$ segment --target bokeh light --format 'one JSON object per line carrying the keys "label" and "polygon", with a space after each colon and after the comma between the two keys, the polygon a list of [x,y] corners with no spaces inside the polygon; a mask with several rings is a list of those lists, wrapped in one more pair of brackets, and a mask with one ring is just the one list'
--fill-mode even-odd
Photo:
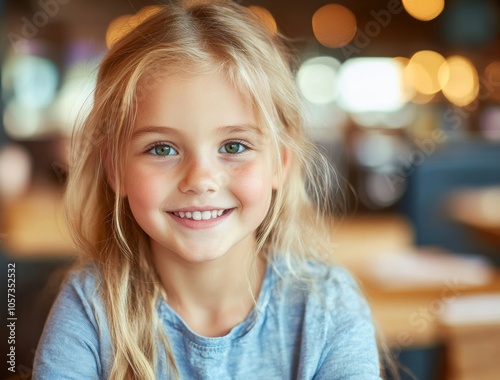
{"label": "bokeh light", "polygon": [[269,10],[263,7],[257,6],[253,6],[253,5],[248,7],[248,9],[252,11],[258,18],[262,23],[272,34],[276,34],[277,32],[277,24],[273,16]]}
{"label": "bokeh light", "polygon": [[492,105],[485,108],[481,115],[480,120],[480,126],[481,134],[487,139],[492,141],[496,141],[500,142],[500,106],[496,105]]}
{"label": "bokeh light", "polygon": [[300,91],[304,98],[310,102],[316,104],[325,104],[333,102],[336,99],[337,91],[338,71],[340,67],[340,62],[332,57],[323,56],[311,58],[303,62],[297,73],[297,84]]}
{"label": "bokeh light", "polygon": [[446,59],[440,54],[434,51],[428,50],[424,50],[415,53],[411,58],[409,62],[404,69],[404,74],[407,80],[418,93],[425,95],[432,95],[440,91],[449,78],[449,68]]}
{"label": "bokeh light", "polygon": [[30,183],[32,171],[32,163],[29,154],[26,149],[18,145],[12,144],[4,145],[0,150],[0,197],[1,199],[16,197],[22,195],[27,189]]}
{"label": "bokeh light", "polygon": [[47,107],[55,97],[59,80],[58,79],[59,74],[56,65],[49,59],[42,57],[26,55],[16,57],[11,62],[11,66],[6,69],[11,71],[13,92],[15,98],[21,106],[39,109]]}
{"label": "bokeh light", "polygon": [[43,133],[43,129],[45,125],[45,116],[40,109],[33,108],[31,109],[25,107],[15,100],[11,100],[7,105],[4,111],[3,117],[4,129],[7,135],[14,140],[21,140],[33,138]]}
{"label": "bokeh light", "polygon": [[318,41],[323,45],[330,48],[338,48],[347,45],[354,37],[356,33],[356,19],[354,14],[347,8],[338,4],[327,4],[316,11],[312,18],[312,27],[314,35]]}
{"label": "bokeh light", "polygon": [[452,103],[458,106],[466,106],[476,99],[479,92],[479,80],[477,72],[473,64],[467,58],[460,56],[452,56],[447,59],[449,71],[445,75],[442,91],[446,98]]}
{"label": "bokeh light", "polygon": [[390,58],[354,58],[343,63],[339,72],[339,102],[341,106],[349,112],[368,112],[372,111],[389,112],[394,111],[402,107],[405,103],[405,97],[402,90],[402,69],[399,63]]}
{"label": "bokeh light", "polygon": [[363,182],[362,187],[360,190],[360,198],[366,206],[372,209],[380,209],[388,207],[396,203],[401,197],[404,191],[405,187],[404,181],[393,183],[388,179],[391,178],[391,173],[384,171],[375,171],[367,174]]}
{"label": "bokeh light", "polygon": [[60,90],[51,110],[51,118],[58,128],[67,134],[70,134],[74,126],[87,115],[92,104],[92,97],[97,80],[97,71],[98,59],[85,62],[78,62],[69,67],[64,78],[63,85]]}
{"label": "bokeh light", "polygon": [[416,91],[412,83],[411,79],[406,73],[406,68],[411,59],[404,57],[399,56],[392,59],[399,65],[401,69],[400,74],[401,72],[401,86],[402,96],[405,102],[412,100],[416,94]]}
{"label": "bokeh light", "polygon": [[374,131],[363,133],[358,135],[354,141],[354,155],[357,161],[363,166],[372,168],[383,167],[391,164],[398,152],[398,147],[399,147],[397,138],[391,135]]}
{"label": "bokeh light", "polygon": [[416,19],[423,21],[428,21],[433,19],[437,17],[443,11],[445,3],[444,0],[402,0],[403,5],[405,9],[410,15]]}
{"label": "bokeh light", "polygon": [[426,94],[416,93],[414,97],[411,100],[412,103],[419,105],[425,105],[431,103],[435,98],[436,97],[435,94]]}

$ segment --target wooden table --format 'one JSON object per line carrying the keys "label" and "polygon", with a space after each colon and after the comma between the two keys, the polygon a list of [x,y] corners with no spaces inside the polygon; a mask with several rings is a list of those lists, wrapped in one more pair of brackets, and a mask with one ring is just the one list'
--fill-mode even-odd
{"label": "wooden table", "polygon": [[451,219],[468,227],[475,232],[477,236],[495,247],[498,247],[500,256],[500,187],[488,187],[490,188],[470,189],[464,189],[456,191],[449,195],[447,207],[448,213]]}
{"label": "wooden table", "polygon": [[30,258],[37,259],[67,257],[77,254],[69,234],[64,215],[62,194],[61,190],[50,187],[37,187],[19,198],[8,200],[1,205],[2,211],[1,219],[2,225],[0,242],[3,250],[13,257],[28,259]]}
{"label": "wooden table", "polygon": [[334,239],[338,244],[336,255],[337,261],[346,266],[358,279],[370,303],[374,317],[389,344],[398,349],[436,345],[442,342],[442,335],[440,329],[439,316],[446,304],[463,295],[500,292],[500,270],[488,267],[484,268],[480,260],[470,259],[471,274],[463,272],[469,262],[455,264],[454,268],[460,268],[461,277],[457,277],[452,273],[439,280],[439,273],[433,274],[433,280],[428,282],[422,280],[398,284],[393,282],[390,274],[377,276],[373,273],[377,265],[383,259],[394,262],[402,262],[401,257],[408,257],[412,260],[421,257],[424,262],[431,259],[430,268],[434,266],[432,260],[446,260],[441,265],[445,268],[455,260],[452,254],[448,262],[446,253],[433,248],[425,249],[417,249],[413,244],[413,232],[410,223],[399,215],[369,215],[345,220],[334,232]]}

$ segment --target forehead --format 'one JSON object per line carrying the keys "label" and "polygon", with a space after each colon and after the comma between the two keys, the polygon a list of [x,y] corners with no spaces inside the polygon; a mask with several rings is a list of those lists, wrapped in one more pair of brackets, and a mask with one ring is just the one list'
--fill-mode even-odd
{"label": "forehead", "polygon": [[179,63],[162,62],[161,57],[159,61],[153,64],[145,62],[143,69],[139,67],[136,69],[140,72],[136,90],[139,100],[146,96],[149,92],[169,83],[188,85],[195,81],[201,82],[202,79],[213,79],[213,83],[217,82],[232,88],[233,91],[243,94],[249,93],[239,86],[238,86],[228,77],[237,77],[237,71],[232,67],[227,67],[225,65],[214,62],[201,64],[187,62],[183,65]]}
{"label": "forehead", "polygon": [[136,125],[167,125],[171,126],[212,125],[216,126],[231,125],[259,125],[257,112],[251,97],[237,88],[223,75],[219,72],[190,74],[182,73],[165,73],[154,76],[144,77],[138,85],[137,108]]}

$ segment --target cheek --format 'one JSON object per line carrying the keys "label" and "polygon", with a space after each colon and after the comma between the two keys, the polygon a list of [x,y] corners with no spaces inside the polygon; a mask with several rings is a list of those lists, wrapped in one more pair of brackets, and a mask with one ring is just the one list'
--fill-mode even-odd
{"label": "cheek", "polygon": [[144,209],[149,208],[155,205],[161,197],[163,187],[158,182],[158,176],[138,171],[130,171],[125,179],[124,189],[131,205],[131,207],[135,208],[139,207]]}
{"label": "cheek", "polygon": [[254,207],[261,206],[262,212],[267,213],[272,195],[273,183],[272,173],[268,170],[253,166],[248,166],[239,169],[232,175],[233,192],[236,194],[243,206],[250,205]]}

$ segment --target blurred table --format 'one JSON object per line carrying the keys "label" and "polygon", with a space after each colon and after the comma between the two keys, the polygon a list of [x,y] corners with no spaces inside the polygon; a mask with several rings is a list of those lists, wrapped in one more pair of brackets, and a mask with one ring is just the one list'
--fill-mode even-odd
{"label": "blurred table", "polygon": [[465,296],[458,299],[447,307],[441,318],[443,334],[448,348],[448,363],[450,379],[467,380],[498,380],[500,376],[500,330],[500,293],[496,294]]}
{"label": "blurred table", "polygon": [[484,294],[500,292],[500,270],[489,266],[482,258],[469,257],[464,258],[447,253],[434,248],[418,249],[412,245],[413,233],[410,223],[400,216],[387,214],[354,217],[346,220],[335,229],[333,236],[338,245],[336,255],[337,261],[348,267],[358,279],[371,305],[374,318],[391,349],[397,352],[406,349],[435,346],[443,343],[443,336],[439,320],[445,306],[461,296],[473,294]]}
{"label": "blurred table", "polygon": [[15,199],[3,200],[1,207],[2,211],[1,219],[2,225],[2,235],[1,239],[2,249],[12,257],[29,259],[30,258],[38,259],[49,258],[49,259],[74,256],[76,252],[65,221],[62,191],[51,187],[38,187]]}
{"label": "blurred table", "polygon": [[448,202],[448,213],[451,219],[456,221],[466,226],[472,230],[482,239],[500,250],[500,187],[490,187],[479,189],[468,189],[458,190],[449,195]]}
{"label": "blurred table", "polygon": [[342,222],[334,231],[334,240],[337,244],[336,259],[351,270],[361,283],[371,305],[375,317],[388,342],[403,347],[417,346],[434,344],[440,341],[438,317],[446,303],[462,295],[500,291],[500,271],[490,267],[480,258],[461,258],[434,248],[418,249],[413,246],[413,232],[410,223],[401,216],[389,214],[357,216]]}

